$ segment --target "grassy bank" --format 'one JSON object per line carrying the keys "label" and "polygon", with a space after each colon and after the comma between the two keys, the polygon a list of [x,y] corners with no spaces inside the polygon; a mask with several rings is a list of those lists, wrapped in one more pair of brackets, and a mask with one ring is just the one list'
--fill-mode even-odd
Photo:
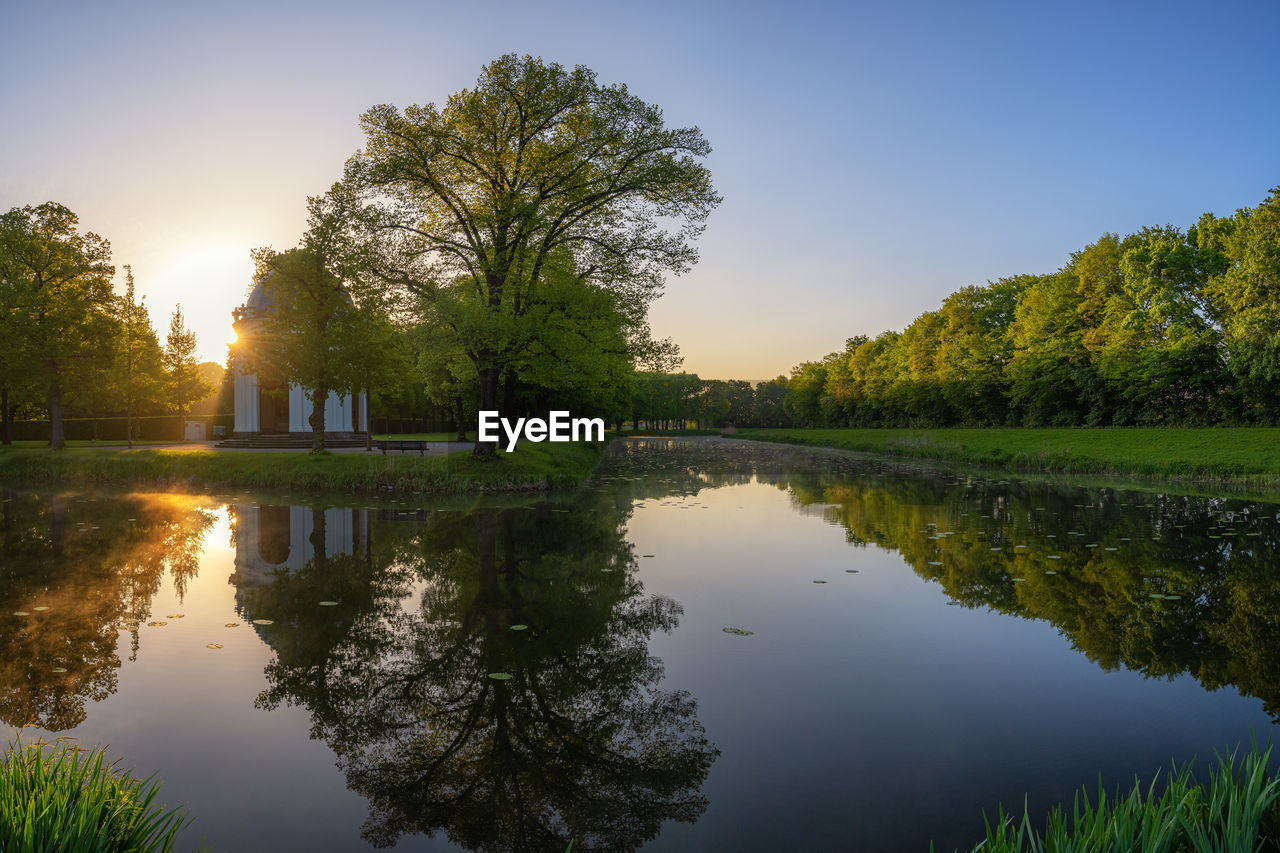
{"label": "grassy bank", "polygon": [[1061,805],[1052,809],[1040,832],[1026,810],[1019,821],[1001,811],[995,822],[987,821],[986,838],[972,849],[972,853],[1106,853],[1119,850],[1134,853],[1271,853],[1280,850],[1280,809],[1277,805],[1280,780],[1269,773],[1270,748],[1260,755],[1256,747],[1240,761],[1221,757],[1207,784],[1197,784],[1189,767],[1175,768],[1167,779],[1157,779],[1144,788],[1139,782],[1127,793],[1098,791],[1092,798],[1086,789],[1078,792],[1069,814]]}
{"label": "grassy bank", "polygon": [[0,849],[9,853],[41,853],[45,851],[65,851],[69,853],[149,853],[172,850],[177,834],[190,821],[177,810],[166,810],[155,801],[160,785],[152,779],[137,780],[111,766],[100,749],[84,750],[61,743],[12,743],[0,756]]}
{"label": "grassy bank", "polygon": [[1280,486],[1280,428],[1195,429],[1153,428],[1101,429],[738,429],[734,437],[801,445],[831,447],[890,455],[942,460],[1031,471],[1098,474],[1127,477],[1151,477],[1226,482],[1269,487]]}
{"label": "grassy bank", "polygon": [[341,453],[314,455],[303,452],[235,452],[206,449],[71,449],[55,452],[44,449],[11,449],[0,451],[0,481],[118,485],[164,488],[228,488],[373,494],[402,493],[447,494],[538,490],[576,485],[589,475],[601,456],[599,445],[571,443],[558,444],[521,442],[513,453],[500,452],[495,460],[474,461],[468,452],[432,457],[411,454]]}

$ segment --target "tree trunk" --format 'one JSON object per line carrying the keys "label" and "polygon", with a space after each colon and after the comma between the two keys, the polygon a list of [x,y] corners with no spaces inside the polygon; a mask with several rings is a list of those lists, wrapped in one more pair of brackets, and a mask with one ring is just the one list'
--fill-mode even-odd
{"label": "tree trunk", "polygon": [[133,448],[133,419],[132,414],[133,410],[131,399],[126,406],[126,430],[127,446]]}
{"label": "tree trunk", "polygon": [[325,405],[327,401],[328,389],[323,386],[319,386],[313,390],[311,395],[312,405],[312,411],[308,420],[313,432],[312,452],[324,451],[325,441]]}
{"label": "tree trunk", "polygon": [[5,386],[0,392],[0,425],[2,425],[0,440],[6,446],[11,445],[12,441],[13,413],[9,405],[9,389]]}
{"label": "tree trunk", "polygon": [[504,372],[503,381],[503,403],[501,413],[503,417],[514,420],[516,416],[515,405],[515,398],[516,384],[514,372],[509,369]]}
{"label": "tree trunk", "polygon": [[65,441],[63,427],[63,393],[56,370],[51,377],[49,397],[50,433],[49,447],[56,450],[65,448]]}
{"label": "tree trunk", "polygon": [[[492,411],[496,409],[499,376],[499,372],[496,368],[488,367],[479,370],[480,406],[480,411]],[[473,452],[473,458],[492,458],[496,452],[497,442],[481,442],[478,430]]]}

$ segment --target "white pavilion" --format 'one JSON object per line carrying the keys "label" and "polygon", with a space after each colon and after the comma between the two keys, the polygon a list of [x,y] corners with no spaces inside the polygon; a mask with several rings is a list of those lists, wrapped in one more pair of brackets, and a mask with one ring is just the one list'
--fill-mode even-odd
{"label": "white pavilion", "polygon": [[[244,373],[238,355],[234,364],[234,443],[250,442],[265,437],[274,438],[268,443],[279,444],[282,439],[309,440],[312,405],[306,389],[296,383],[290,383],[287,390],[267,383],[260,383],[257,373]],[[325,443],[362,438],[368,431],[368,410],[366,394],[349,395],[330,392],[325,405]],[[233,327],[239,340],[252,339],[266,314],[272,309],[270,299],[259,280],[255,285],[245,304],[233,311]]]}

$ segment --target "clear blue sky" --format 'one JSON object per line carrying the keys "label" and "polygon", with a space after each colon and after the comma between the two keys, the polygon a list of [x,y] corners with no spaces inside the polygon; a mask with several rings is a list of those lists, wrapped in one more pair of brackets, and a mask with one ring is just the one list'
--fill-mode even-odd
{"label": "clear blue sky", "polygon": [[361,143],[357,116],[372,104],[437,102],[474,83],[482,64],[508,51],[589,68],[663,108],[669,123],[700,126],[715,149],[708,161],[725,203],[712,215],[695,272],[671,281],[651,314],[655,332],[681,344],[686,368],[708,378],[768,378],[840,347],[847,336],[902,327],[959,287],[1013,274],[1051,271],[1105,231],[1127,232],[1149,224],[1189,225],[1203,212],[1225,213],[1260,202],[1280,180],[1280,3],[1024,3],[489,3],[95,4],[8,4],[0,17],[0,209],[56,199],[79,213],[82,225],[112,240],[116,265],[131,263],[161,335],[180,300],[207,358],[224,361],[232,308],[244,300],[252,246],[291,247],[304,227],[304,196],[324,191]]}

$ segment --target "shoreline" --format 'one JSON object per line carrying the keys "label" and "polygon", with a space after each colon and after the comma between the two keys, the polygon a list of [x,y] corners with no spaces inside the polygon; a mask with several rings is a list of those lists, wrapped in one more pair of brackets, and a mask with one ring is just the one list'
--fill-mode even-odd
{"label": "shoreline", "polygon": [[521,444],[513,453],[499,452],[495,460],[477,461],[466,451],[424,456],[414,454],[334,453],[318,456],[302,451],[266,451],[238,452],[199,447],[114,449],[98,448],[72,448],[60,451],[20,448],[0,449],[0,483],[93,485],[162,488],[167,490],[225,488],[375,495],[432,494],[447,495],[545,491],[576,486],[590,476],[602,456],[603,444]]}
{"label": "shoreline", "polygon": [[1159,482],[1280,490],[1280,428],[1213,428],[1191,429],[1153,427],[1147,428],[1078,429],[1059,428],[911,429],[779,429],[745,428],[734,431],[732,438],[808,447],[821,447],[872,454],[886,458],[928,460],[999,469],[1016,473],[1088,475]]}

